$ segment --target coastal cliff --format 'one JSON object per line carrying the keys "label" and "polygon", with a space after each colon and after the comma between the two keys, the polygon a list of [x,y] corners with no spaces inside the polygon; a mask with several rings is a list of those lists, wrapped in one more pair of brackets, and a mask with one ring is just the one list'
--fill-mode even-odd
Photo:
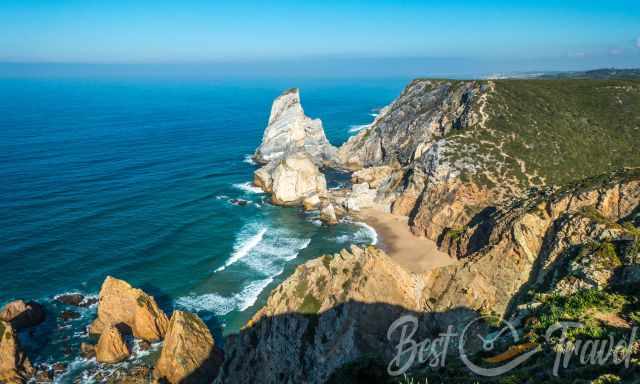
{"label": "coastal cliff", "polygon": [[[459,252],[461,263],[421,273],[411,273],[403,269],[383,252],[373,247],[362,249],[356,247],[312,260],[298,267],[294,274],[272,292],[266,304],[249,322],[240,335],[229,338],[226,346],[229,358],[225,362],[220,378],[232,382],[250,382],[260,377],[273,377],[272,383],[279,382],[279,378],[309,378],[308,382],[324,383],[341,372],[339,368],[372,360],[381,366],[393,359],[395,342],[387,339],[386,332],[394,321],[405,313],[418,316],[424,335],[437,334],[452,324],[458,331],[473,318],[489,314],[501,318],[521,319],[531,314],[528,308],[540,305],[531,292],[553,292],[569,296],[583,289],[601,289],[611,286],[638,286],[640,282],[637,272],[640,216],[640,171],[628,170],[604,177],[586,180],[549,194],[538,193],[501,207],[483,221],[461,233],[448,235],[444,241],[452,252]],[[611,247],[613,254],[604,259],[599,250],[603,247]],[[571,263],[575,266],[569,274],[565,266]]]}
{"label": "coastal cliff", "polygon": [[[407,217],[412,233],[431,239],[460,263],[417,273],[409,272],[378,248],[354,248],[308,261],[272,292],[266,304],[239,334],[229,338],[226,347],[228,354],[219,377],[220,382],[245,382],[272,376],[271,382],[305,380],[320,383],[354,378],[373,367],[382,367],[392,359],[394,342],[386,339],[386,330],[400,315],[409,313],[417,316],[425,334],[438,334],[446,324],[460,327],[480,314],[511,319],[528,331],[534,346],[540,343],[538,317],[556,303],[543,295],[560,295],[568,300],[591,290],[608,291],[622,285],[637,286],[638,239],[640,182],[640,155],[630,143],[640,143],[640,85],[633,81],[541,81],[480,81],[414,80],[392,104],[382,109],[372,124],[342,145],[331,159],[332,167],[352,171],[352,187],[327,193],[327,199],[347,216],[365,207]],[[596,310],[587,306],[578,314],[589,320]],[[633,295],[620,298],[635,309]],[[429,378],[429,372],[415,371],[415,377]],[[631,309],[614,316],[632,317]],[[600,321],[602,329],[609,329],[608,323]],[[545,348],[554,348],[552,344],[539,344]]]}
{"label": "coastal cliff", "polygon": [[[267,128],[254,158],[262,166],[254,172],[254,184],[271,195],[271,203],[316,211],[325,225],[383,213],[408,229],[401,241],[416,242],[422,253],[399,262],[390,236],[382,246],[355,246],[308,260],[271,291],[266,302],[239,331],[217,341],[206,323],[196,314],[174,309],[169,317],[150,294],[123,281],[107,276],[100,291],[96,318],[88,329],[97,343],[82,343],[78,352],[102,365],[111,376],[100,376],[96,368],[88,375],[98,382],[243,383],[400,382],[386,373],[396,354],[400,336],[388,330],[403,315],[417,319],[414,340],[428,339],[449,332],[460,336],[470,322],[485,317],[474,330],[479,335],[497,331],[499,322],[508,319],[522,337],[518,342],[498,340],[503,352],[489,356],[476,336],[465,353],[486,362],[498,362],[533,348],[548,352],[531,363],[495,379],[472,374],[455,358],[448,366],[411,365],[403,382],[546,382],[555,379],[549,370],[553,353],[565,347],[560,340],[545,338],[545,331],[558,320],[583,322],[586,326],[571,335],[573,339],[616,336],[640,324],[640,152],[640,84],[636,81],[545,80],[497,81],[415,80],[365,128],[337,149],[328,142],[320,120],[305,116],[297,89],[288,90],[274,100]],[[33,367],[18,339],[18,330],[36,327],[46,317],[37,303],[16,300],[0,310],[0,381],[9,383],[50,382],[57,374],[54,367]],[[640,374],[640,343],[629,344],[630,368],[603,363],[597,370],[573,365],[568,375],[587,382],[605,382]],[[335,189],[327,189],[327,168],[351,173],[351,185]],[[414,268],[406,264],[436,249],[448,260]],[[55,299],[68,306],[93,305],[80,295],[71,294]],[[147,366],[130,359],[143,348],[157,355]],[[449,355],[460,358],[456,351],[437,350],[441,362]]]}

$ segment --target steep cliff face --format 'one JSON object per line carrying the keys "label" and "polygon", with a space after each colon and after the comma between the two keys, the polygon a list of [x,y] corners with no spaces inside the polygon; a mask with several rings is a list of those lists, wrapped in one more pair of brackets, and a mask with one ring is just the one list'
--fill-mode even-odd
{"label": "steep cliff face", "polygon": [[[324,382],[338,369],[346,364],[371,358],[388,363],[394,354],[392,341],[388,341],[386,331],[401,314],[411,313],[418,317],[421,328],[427,335],[439,334],[450,324],[457,330],[479,314],[516,315],[519,304],[530,301],[529,290],[555,290],[565,287],[565,292],[575,292],[576,287],[592,287],[610,283],[616,268],[627,267],[626,281],[640,281],[637,277],[640,199],[640,171],[629,170],[606,177],[591,179],[554,191],[542,191],[484,213],[481,219],[464,229],[445,233],[441,244],[461,259],[459,264],[435,269],[422,274],[408,273],[383,252],[373,247],[362,249],[357,248],[309,261],[296,269],[295,273],[272,292],[265,306],[258,312],[241,333],[227,340],[227,358],[220,379],[224,382],[249,382],[271,376],[274,383],[282,380]],[[627,249],[628,256],[619,257],[616,249]],[[587,251],[575,253],[583,247]]]}
{"label": "steep cliff face", "polygon": [[256,161],[265,164],[278,159],[288,154],[301,151],[307,153],[319,164],[333,158],[336,149],[328,141],[323,130],[322,123],[319,119],[312,119],[306,116],[300,102],[300,94],[298,89],[294,88],[286,91],[274,100],[267,127],[264,132],[262,142],[254,156]]}
{"label": "steep cliff face", "polygon": [[458,230],[466,226],[483,210],[522,196],[531,187],[554,187],[599,174],[608,173],[625,166],[640,166],[640,154],[628,143],[640,141],[640,84],[634,81],[611,80],[603,81],[565,80],[545,81],[541,80],[523,81],[508,80],[486,81],[417,80],[412,82],[392,104],[381,111],[372,126],[353,137],[338,150],[338,158],[343,167],[362,171],[372,167],[390,167],[395,170],[376,182],[377,201],[382,202],[394,213],[411,216],[410,224],[414,233],[436,240],[448,229]]}
{"label": "steep cliff face", "polygon": [[424,337],[427,333],[444,331],[446,324],[470,318],[470,311],[459,311],[446,314],[428,314],[423,312],[421,276],[409,273],[400,267],[383,252],[373,247],[364,248],[353,247],[334,255],[326,255],[299,266],[293,274],[271,293],[267,303],[249,322],[239,334],[228,338],[226,344],[226,359],[217,382],[226,383],[264,382],[269,383],[293,382],[324,383],[338,368],[369,355],[390,360],[394,353],[393,342],[388,341],[386,335],[389,325],[403,314],[414,314],[420,317],[423,327],[418,334]]}

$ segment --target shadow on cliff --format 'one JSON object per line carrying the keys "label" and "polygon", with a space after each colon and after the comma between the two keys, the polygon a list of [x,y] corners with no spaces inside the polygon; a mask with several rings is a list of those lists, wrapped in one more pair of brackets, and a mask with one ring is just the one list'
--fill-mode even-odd
{"label": "shadow on cliff", "polygon": [[[317,383],[397,383],[402,376],[392,376],[387,373],[387,367],[397,353],[396,349],[401,337],[402,325],[388,336],[389,326],[402,317],[409,316],[415,319],[415,323],[405,322],[407,336],[416,342],[439,339],[452,326],[453,332],[459,335],[467,324],[480,317],[476,311],[463,307],[441,312],[417,312],[400,306],[383,303],[367,303],[355,301],[347,301],[318,314],[288,313],[263,318],[227,338],[225,345],[225,359],[217,383],[246,383],[250,382],[273,383],[296,383],[300,382]],[[455,335],[449,344],[449,352],[457,352],[458,339]],[[469,344],[474,351],[479,347],[478,337],[471,337]],[[429,361],[418,363],[417,356],[413,368],[427,368]],[[474,332],[487,329],[487,325],[477,321],[478,326],[471,328]],[[445,367],[428,368],[436,373]]]}

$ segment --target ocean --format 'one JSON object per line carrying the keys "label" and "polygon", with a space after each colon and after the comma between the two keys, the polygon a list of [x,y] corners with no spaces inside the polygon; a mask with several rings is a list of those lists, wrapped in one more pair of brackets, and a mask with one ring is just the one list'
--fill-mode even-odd
{"label": "ocean", "polygon": [[[0,78],[0,264],[0,305],[18,298],[35,300],[45,305],[48,314],[45,324],[20,336],[30,357],[36,364],[62,361],[68,365],[68,379],[87,363],[78,357],[78,345],[87,339],[84,330],[95,315],[95,306],[86,309],[68,308],[53,301],[54,296],[72,291],[95,296],[107,274],[120,278],[152,294],[169,314],[175,307],[198,313],[209,325],[221,344],[221,336],[238,330],[265,301],[270,290],[289,275],[299,263],[353,244],[375,244],[377,234],[361,223],[346,222],[333,226],[321,225],[317,218],[296,208],[274,207],[266,196],[250,185],[256,165],[249,158],[261,140],[273,99],[289,87],[300,87],[303,108],[308,116],[322,119],[328,139],[337,146],[372,120],[377,110],[392,101],[406,84],[406,79],[222,79],[169,76],[42,76]],[[80,318],[65,322],[57,318],[64,309],[78,310]],[[349,175],[331,174],[329,187],[345,183]],[[247,204],[238,204],[237,199],[247,200]]]}

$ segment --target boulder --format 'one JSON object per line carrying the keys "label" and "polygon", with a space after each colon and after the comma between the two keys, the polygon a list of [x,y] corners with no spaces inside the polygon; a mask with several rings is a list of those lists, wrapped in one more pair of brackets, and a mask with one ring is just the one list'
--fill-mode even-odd
{"label": "boulder", "polygon": [[328,204],[321,209],[320,214],[320,220],[326,223],[327,224],[334,225],[338,223],[338,221],[333,204]]}
{"label": "boulder", "polygon": [[44,309],[41,305],[34,301],[26,302],[22,300],[16,300],[5,305],[0,312],[0,320],[10,322],[12,326],[18,330],[38,325],[44,321],[45,315]]}
{"label": "boulder", "polygon": [[89,330],[90,334],[100,334],[107,328],[114,325],[125,325],[129,328],[135,337],[150,341],[161,340],[166,332],[168,321],[166,314],[159,308],[154,298],[143,291],[133,287],[125,281],[108,276],[105,280],[100,291],[98,309],[98,317],[91,325]]}
{"label": "boulder", "polygon": [[318,195],[316,194],[315,194],[310,196],[303,199],[303,205],[304,209],[308,211],[317,209],[320,205],[321,201]]}
{"label": "boulder", "polygon": [[23,383],[34,374],[34,370],[27,356],[21,349],[15,328],[8,322],[0,321],[0,383],[8,384]]}
{"label": "boulder", "polygon": [[80,352],[81,356],[88,359],[92,358],[96,356],[96,346],[88,343],[82,342],[80,345]]}
{"label": "boulder", "polygon": [[98,362],[110,364],[121,362],[129,357],[130,351],[122,334],[116,326],[112,325],[103,331],[95,348],[96,358]]}
{"label": "boulder", "polygon": [[354,184],[352,187],[352,191],[347,199],[346,198],[345,207],[346,209],[352,211],[358,211],[365,208],[369,208],[375,206],[376,190],[369,188],[369,183],[362,183],[358,184]]}
{"label": "boulder", "polygon": [[154,377],[158,380],[173,383],[196,383],[213,382],[222,363],[222,354],[216,347],[213,337],[208,328],[196,314],[175,310],[172,316],[160,356],[154,370]]}
{"label": "boulder", "polygon": [[73,311],[65,310],[60,313],[59,318],[61,320],[64,322],[80,318],[81,316],[79,312]]}
{"label": "boulder", "polygon": [[288,156],[279,163],[272,172],[272,203],[280,205],[293,205],[301,203],[303,199],[312,195],[326,195],[327,190],[325,177],[307,154],[300,152]]}
{"label": "boulder", "polygon": [[79,293],[70,293],[66,294],[62,294],[55,297],[54,300],[59,303],[71,306],[84,307],[88,307],[96,303],[97,303],[98,299],[93,297],[86,297]]}
{"label": "boulder", "polygon": [[256,151],[254,159],[259,162],[265,164],[278,159],[289,153],[303,150],[311,156],[318,163],[331,159],[335,156],[336,150],[328,141],[323,129],[322,122],[318,119],[311,119],[305,115],[300,102],[299,90],[295,88],[286,91],[276,98],[273,102],[268,124],[263,136],[262,143]]}

